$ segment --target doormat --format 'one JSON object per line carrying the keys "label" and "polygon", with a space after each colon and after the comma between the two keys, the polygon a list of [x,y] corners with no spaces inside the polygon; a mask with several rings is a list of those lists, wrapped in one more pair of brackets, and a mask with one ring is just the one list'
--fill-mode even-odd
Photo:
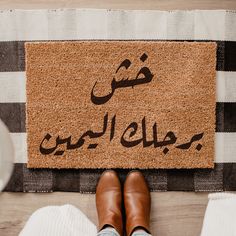
{"label": "doormat", "polygon": [[27,114],[28,168],[213,168],[214,160],[215,117],[216,49],[216,43],[194,42],[121,41],[77,41],[73,42],[46,42],[26,43]]}

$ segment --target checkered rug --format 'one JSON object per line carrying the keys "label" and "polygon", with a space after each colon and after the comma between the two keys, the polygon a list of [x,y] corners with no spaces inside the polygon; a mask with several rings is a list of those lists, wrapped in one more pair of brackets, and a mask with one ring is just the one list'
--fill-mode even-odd
{"label": "checkered rug", "polygon": [[[0,12],[0,99],[0,117],[10,130],[16,151],[15,166],[12,177],[5,190],[10,191],[38,192],[67,191],[94,192],[97,180],[103,170],[69,169],[65,170],[47,169],[26,169],[27,157],[25,118],[25,105],[26,99],[25,54],[24,43],[30,41],[67,40],[159,40],[186,41],[213,41],[217,43],[217,79],[215,153],[215,169],[169,170],[142,170],[147,179],[152,191],[182,190],[187,191],[213,191],[236,190],[236,29],[236,11],[219,10],[215,11],[142,11],[138,10],[130,11],[113,10],[73,9],[62,10],[6,10]],[[126,177],[128,170],[118,170],[122,180]]]}

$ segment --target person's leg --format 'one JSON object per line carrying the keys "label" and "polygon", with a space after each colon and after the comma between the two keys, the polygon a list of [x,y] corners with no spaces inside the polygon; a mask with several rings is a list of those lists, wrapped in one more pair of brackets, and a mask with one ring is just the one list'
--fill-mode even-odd
{"label": "person's leg", "polygon": [[41,208],[37,210],[31,215],[26,224],[18,236],[43,236],[64,235],[70,235],[77,236],[82,234],[85,235],[96,235],[97,231],[96,225],[91,222],[84,213],[74,206],[69,204],[61,206],[49,206]]}
{"label": "person's leg", "polygon": [[98,232],[97,236],[120,236],[120,235],[115,229],[115,228],[109,226],[107,227],[106,227],[100,231]]}
{"label": "person's leg", "polygon": [[96,194],[96,205],[97,209],[99,226],[98,227],[98,236],[122,236],[123,232],[122,210],[121,209],[122,201],[122,197],[121,184],[119,179],[115,171],[110,170],[104,172],[100,178],[97,185]]}
{"label": "person's leg", "polygon": [[209,201],[206,210],[205,214],[202,228],[201,232],[201,236],[220,236],[224,235],[231,236],[235,236],[236,234],[236,226],[235,222],[236,216],[236,194],[223,192],[221,193],[217,193],[209,194],[208,199],[209,197]]}
{"label": "person's leg", "polygon": [[150,231],[150,217],[151,199],[150,192],[147,184],[144,177],[140,171],[131,171],[128,175],[125,181],[124,186],[124,202],[126,214],[126,230],[127,236],[149,235]]}
{"label": "person's leg", "polygon": [[132,236],[151,236],[151,234],[150,234],[146,231],[142,229],[138,229],[134,231],[131,235]]}

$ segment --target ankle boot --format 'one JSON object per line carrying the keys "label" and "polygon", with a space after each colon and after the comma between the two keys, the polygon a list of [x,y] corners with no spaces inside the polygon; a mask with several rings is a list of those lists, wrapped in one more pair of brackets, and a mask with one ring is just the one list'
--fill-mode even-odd
{"label": "ankle boot", "polygon": [[122,205],[122,197],[121,184],[118,176],[117,175],[115,171],[109,170],[104,172],[101,176],[97,185],[96,194],[96,204],[98,216],[99,226],[99,231],[106,227],[107,226],[111,226],[115,228],[118,233],[122,236],[123,232],[122,211],[121,209]]}
{"label": "ankle boot", "polygon": [[125,181],[124,186],[124,201],[126,216],[126,230],[127,236],[130,236],[136,228],[141,228],[150,233],[150,213],[151,201],[150,192],[144,177],[141,172],[137,171],[131,171],[128,175]]}

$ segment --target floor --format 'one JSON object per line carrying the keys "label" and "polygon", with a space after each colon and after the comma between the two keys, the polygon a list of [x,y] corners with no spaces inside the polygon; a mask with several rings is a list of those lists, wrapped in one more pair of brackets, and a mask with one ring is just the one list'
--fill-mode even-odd
{"label": "floor", "polygon": [[[153,236],[199,236],[207,201],[207,193],[167,192],[157,192],[151,194],[152,200],[151,225]],[[49,205],[62,205],[66,203],[72,204],[76,206],[87,215],[90,220],[96,224],[97,222],[97,217],[95,207],[95,195],[88,194],[70,193],[57,192],[53,193],[0,193],[0,236],[9,236],[18,235],[31,213],[41,207]]]}
{"label": "floor", "polygon": [[[207,203],[207,193],[177,192],[161,192],[159,193],[152,193],[152,202],[151,223],[152,231],[154,236],[199,236],[204,214]],[[71,203],[78,207],[96,224],[97,221],[96,216],[94,196],[85,194],[56,192],[54,193],[9,193],[5,192],[0,194],[0,236],[10,236],[17,235],[20,231],[31,213],[38,208],[48,205],[61,205],[67,203]],[[236,10],[236,0],[112,0],[27,0],[0,0],[0,9],[19,8],[23,9],[42,8],[72,8],[76,7],[85,8],[105,8],[128,9],[157,9],[161,10],[186,9],[230,9]]]}
{"label": "floor", "polygon": [[74,7],[83,8],[98,8],[133,9],[157,9],[162,10],[185,9],[236,9],[236,0],[0,0],[0,9],[19,8],[29,9],[36,8],[76,8]]}

